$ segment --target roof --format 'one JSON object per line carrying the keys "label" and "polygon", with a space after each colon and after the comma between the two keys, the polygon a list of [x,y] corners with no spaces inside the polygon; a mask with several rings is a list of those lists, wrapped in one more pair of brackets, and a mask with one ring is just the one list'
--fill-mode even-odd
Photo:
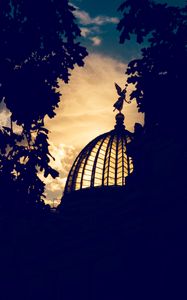
{"label": "roof", "polygon": [[126,184],[126,179],[133,171],[133,165],[132,158],[128,154],[128,144],[132,141],[133,137],[132,133],[126,130],[123,124],[124,118],[123,114],[119,113],[116,117],[117,124],[114,129],[97,137],[89,143],[84,148],[77,157],[74,162],[69,174],[65,188],[65,194],[78,190],[86,188],[91,188],[101,186],[122,186]]}

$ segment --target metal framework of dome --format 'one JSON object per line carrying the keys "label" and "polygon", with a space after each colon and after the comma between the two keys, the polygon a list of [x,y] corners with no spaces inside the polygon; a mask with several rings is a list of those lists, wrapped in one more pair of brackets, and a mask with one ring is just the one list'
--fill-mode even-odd
{"label": "metal framework of dome", "polygon": [[114,129],[97,137],[89,143],[87,145],[80,153],[75,160],[69,174],[65,188],[65,194],[81,189],[102,186],[122,186],[126,184],[126,179],[133,171],[133,165],[132,158],[128,154],[127,148],[132,139],[132,133],[126,130],[123,124],[124,120],[124,116],[122,113],[118,113],[116,117],[116,124]]}

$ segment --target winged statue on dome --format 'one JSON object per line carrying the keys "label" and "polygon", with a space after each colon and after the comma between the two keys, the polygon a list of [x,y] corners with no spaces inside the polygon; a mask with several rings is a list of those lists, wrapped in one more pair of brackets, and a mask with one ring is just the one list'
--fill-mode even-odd
{"label": "winged statue on dome", "polygon": [[119,96],[118,100],[114,103],[113,108],[114,106],[114,110],[113,111],[117,110],[116,109],[121,113],[122,108],[123,110],[123,106],[126,96],[126,92],[127,84],[126,84],[124,89],[122,91],[122,89],[116,82],[115,84],[115,88],[116,86],[117,93]]}

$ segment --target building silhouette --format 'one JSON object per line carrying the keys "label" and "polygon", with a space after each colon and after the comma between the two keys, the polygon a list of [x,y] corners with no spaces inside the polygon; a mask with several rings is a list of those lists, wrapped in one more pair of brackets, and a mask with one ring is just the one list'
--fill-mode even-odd
{"label": "building silhouette", "polygon": [[179,298],[185,295],[184,283],[186,263],[185,247],[186,217],[186,193],[184,193],[184,177],[180,170],[177,157],[180,149],[174,138],[161,136],[157,131],[148,134],[140,124],[135,124],[135,130],[133,134],[125,129],[123,113],[118,113],[116,117],[116,124],[114,129],[97,137],[86,146],[80,153],[73,164],[68,177],[64,194],[59,209],[63,224],[62,236],[63,242],[63,265],[64,269],[62,282],[59,286],[60,292],[70,299],[168,299],[172,297]]}
{"label": "building silhouette", "polygon": [[12,215],[1,222],[1,268],[0,293],[1,299],[25,299],[29,300],[38,299],[72,300],[125,299],[187,299],[186,285],[187,253],[186,161],[187,161],[185,136],[175,135],[172,130],[168,135],[158,128],[151,132],[139,124],[135,124],[135,129],[132,134],[124,128],[124,115],[120,113],[116,117],[116,123],[114,129],[97,137],[86,146],[77,157],[70,171],[63,197],[61,203],[56,212],[42,211],[22,215],[19,219]]}

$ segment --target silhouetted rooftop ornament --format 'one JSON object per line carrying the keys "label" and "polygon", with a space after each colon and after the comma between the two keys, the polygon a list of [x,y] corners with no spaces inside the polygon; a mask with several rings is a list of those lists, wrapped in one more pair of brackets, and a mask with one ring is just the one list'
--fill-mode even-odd
{"label": "silhouetted rooftop ornament", "polygon": [[97,137],[88,144],[80,153],[75,160],[69,174],[65,188],[65,194],[69,193],[73,191],[88,188],[107,186],[124,186],[126,183],[126,179],[133,171],[133,163],[131,158],[128,153],[128,144],[132,142],[133,134],[125,129],[124,122],[125,117],[120,111],[116,116],[116,124],[114,129]]}
{"label": "silhouetted rooftop ornament", "polygon": [[122,90],[120,86],[116,83],[115,84],[115,88],[116,86],[117,93],[119,97],[117,101],[115,102],[113,106],[114,108],[113,112],[114,111],[117,109],[121,114],[121,111],[123,108],[124,101],[126,96],[126,89],[127,85],[126,84],[125,89]]}

